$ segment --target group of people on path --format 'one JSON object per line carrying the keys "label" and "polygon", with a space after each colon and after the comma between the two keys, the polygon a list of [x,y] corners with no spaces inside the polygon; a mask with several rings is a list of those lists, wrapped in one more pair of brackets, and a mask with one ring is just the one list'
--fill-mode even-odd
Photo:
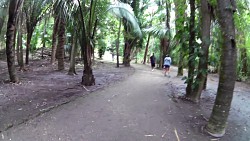
{"label": "group of people on path", "polygon": [[[171,63],[172,61],[170,56],[168,55],[166,55],[166,58],[165,56],[163,65],[164,71],[164,76],[166,76],[170,77],[170,69]],[[154,57],[154,52],[151,57],[150,55],[150,60],[152,71],[154,71],[156,60],[155,55]]]}

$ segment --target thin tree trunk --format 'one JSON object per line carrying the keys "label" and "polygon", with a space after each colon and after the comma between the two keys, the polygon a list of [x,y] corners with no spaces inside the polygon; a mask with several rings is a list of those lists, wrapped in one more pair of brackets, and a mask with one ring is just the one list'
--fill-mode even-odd
{"label": "thin tree trunk", "polygon": [[188,66],[188,77],[186,91],[186,96],[187,98],[191,98],[191,97],[193,90],[193,86],[192,88],[194,76],[194,70],[195,68],[193,55],[194,55],[195,38],[195,0],[190,0],[190,12],[191,10],[190,16],[190,20],[189,35],[190,33],[189,42],[189,49]]}
{"label": "thin tree trunk", "polygon": [[70,58],[70,66],[68,74],[71,75],[76,75],[77,74],[75,68],[75,64],[76,60],[75,62],[76,58],[75,60],[77,48],[77,40],[75,34],[76,36],[75,32],[77,31],[73,30],[72,37],[71,53]]}
{"label": "thin tree trunk", "polygon": [[195,102],[199,102],[202,91],[204,87],[204,83],[206,79],[207,73],[208,56],[207,56],[210,43],[210,34],[211,18],[210,11],[211,13],[211,8],[207,0],[201,0],[201,39],[202,41],[200,58],[199,61],[198,72],[197,76],[195,80],[195,84],[197,84],[197,87],[196,85],[192,94],[189,98],[191,98],[191,100]]}
{"label": "thin tree trunk", "polygon": [[184,59],[183,50],[182,48],[186,47],[184,43],[181,44],[184,46],[181,46],[179,53],[178,69],[177,76],[183,76],[183,63]]}
{"label": "thin tree trunk", "polygon": [[118,38],[116,42],[116,47],[117,61],[117,68],[119,68],[119,49],[120,41],[120,37],[121,27],[122,19],[120,19],[119,24]]}
{"label": "thin tree trunk", "polygon": [[146,46],[144,56],[143,64],[146,64],[146,61],[149,47],[150,39],[151,35],[149,33]]}
{"label": "thin tree trunk", "polygon": [[56,55],[57,45],[57,35],[59,22],[59,18],[56,16],[55,15],[54,22],[53,30],[52,39],[52,47],[51,60],[51,64],[55,64],[54,63],[56,59]]}
{"label": "thin tree trunk", "polygon": [[45,16],[44,22],[44,26],[43,37],[43,41],[42,52],[42,56],[41,54],[42,58],[43,60],[44,58],[44,50],[46,46],[45,36],[46,34],[46,22],[47,24],[46,20],[47,21]]}
{"label": "thin tree trunk", "polygon": [[56,53],[56,57],[58,60],[58,70],[63,70],[65,69],[64,64],[64,47],[66,38],[65,35],[65,30],[66,26],[65,21],[63,18],[60,18],[59,26],[58,35],[58,44]]}
{"label": "thin tree trunk", "polygon": [[227,0],[221,1],[222,0],[217,0],[218,12],[218,18],[222,34],[223,40],[222,48],[221,63],[220,75],[219,79],[219,83],[218,87],[217,94],[211,116],[210,116],[208,124],[205,126],[205,130],[211,135],[217,137],[221,137],[225,134],[225,130],[227,125],[227,121],[231,105],[235,83],[236,77],[236,63],[237,53],[235,38],[235,27],[234,23],[233,14],[235,12],[234,7],[235,6],[231,5],[231,0]]}
{"label": "thin tree trunk", "polygon": [[29,56],[30,46],[32,35],[29,31],[27,34],[27,38],[26,49],[26,55],[25,64],[28,65],[29,63]]}
{"label": "thin tree trunk", "polygon": [[23,45],[22,47],[23,41],[22,42],[23,35],[23,31],[22,27],[23,23],[24,13],[21,11],[19,26],[18,37],[18,42],[19,46],[18,44],[19,52],[19,57],[18,57],[19,59],[18,64],[20,68],[19,67],[19,71],[23,71],[25,70],[24,66],[23,55]]}
{"label": "thin tree trunk", "polygon": [[247,70],[247,52],[246,48],[242,48],[241,51],[241,57],[242,63],[242,67],[241,71],[243,76],[247,76],[248,71]]}

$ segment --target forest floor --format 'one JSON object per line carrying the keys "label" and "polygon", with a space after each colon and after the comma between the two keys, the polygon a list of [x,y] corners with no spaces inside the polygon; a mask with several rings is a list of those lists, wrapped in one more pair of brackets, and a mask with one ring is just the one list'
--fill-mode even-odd
{"label": "forest floor", "polygon": [[9,83],[6,62],[0,60],[0,140],[29,141],[71,140],[94,141],[152,141],[175,141],[179,139],[181,141],[204,141],[208,140],[233,141],[250,141],[250,85],[242,82],[236,82],[233,101],[227,127],[226,134],[223,138],[214,138],[203,133],[202,128],[209,118],[211,112],[217,89],[218,81],[218,75],[209,73],[207,90],[203,92],[202,98],[200,104],[195,104],[176,98],[184,94],[186,86],[180,76],[176,78],[177,67],[171,67],[171,78],[164,77],[161,70],[151,71],[149,65],[132,64],[133,67],[128,68],[124,67],[116,68],[114,63],[99,60],[94,63],[94,74],[96,81],[96,85],[85,87],[80,84],[82,75],[82,65],[77,64],[77,71],[78,75],[73,76],[67,75],[67,71],[56,71],[57,65],[50,65],[48,60],[33,60],[24,72],[16,71],[22,83],[16,84]]}

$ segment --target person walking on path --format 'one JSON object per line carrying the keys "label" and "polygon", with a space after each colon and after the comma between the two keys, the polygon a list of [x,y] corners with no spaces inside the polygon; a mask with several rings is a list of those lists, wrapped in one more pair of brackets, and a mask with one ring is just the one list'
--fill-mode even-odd
{"label": "person walking on path", "polygon": [[150,60],[152,71],[153,71],[155,67],[155,59],[156,61],[154,54],[154,52],[150,58]]}
{"label": "person walking on path", "polygon": [[167,56],[164,58],[164,76],[168,75],[166,76],[170,77],[170,66],[172,61],[170,56],[169,58],[169,55],[165,55]]}

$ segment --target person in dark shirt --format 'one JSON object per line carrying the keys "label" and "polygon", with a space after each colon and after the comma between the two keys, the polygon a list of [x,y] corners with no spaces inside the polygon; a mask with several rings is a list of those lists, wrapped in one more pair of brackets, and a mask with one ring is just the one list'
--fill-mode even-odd
{"label": "person in dark shirt", "polygon": [[150,60],[152,71],[153,71],[155,67],[155,63],[156,59],[155,60],[154,52],[151,57],[150,55]]}

